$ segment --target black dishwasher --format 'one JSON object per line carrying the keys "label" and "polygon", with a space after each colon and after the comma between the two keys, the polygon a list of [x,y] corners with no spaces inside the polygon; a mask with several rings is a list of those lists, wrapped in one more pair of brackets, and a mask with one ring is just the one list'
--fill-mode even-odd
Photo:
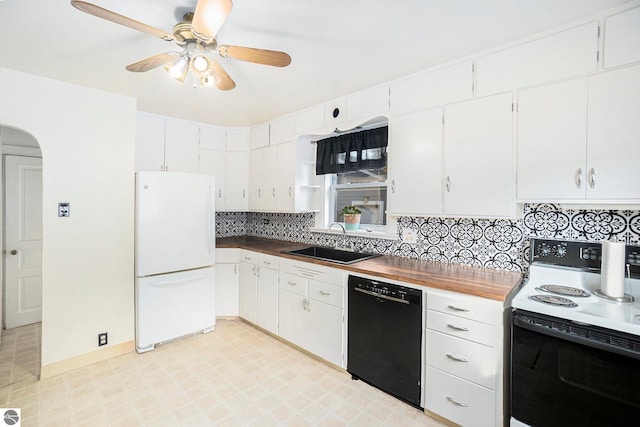
{"label": "black dishwasher", "polygon": [[422,291],[354,276],[348,276],[348,336],[347,369],[354,379],[359,379],[420,409],[421,385],[422,302]]}

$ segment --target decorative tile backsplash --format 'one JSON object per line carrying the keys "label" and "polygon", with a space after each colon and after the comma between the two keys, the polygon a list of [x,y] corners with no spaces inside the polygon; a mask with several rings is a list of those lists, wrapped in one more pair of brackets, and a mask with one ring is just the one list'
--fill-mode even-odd
{"label": "decorative tile backsplash", "polygon": [[[347,236],[348,242],[361,251],[444,262],[516,271],[526,271],[528,267],[528,246],[530,237],[538,237],[568,240],[622,240],[631,245],[640,245],[640,210],[590,210],[565,208],[552,204],[524,204],[522,220],[421,217],[400,217],[398,223],[398,237],[407,227],[416,230],[417,243],[405,243],[400,240]],[[216,216],[216,237],[228,237],[245,235],[329,246],[342,242],[343,237],[335,234],[313,232],[309,229],[314,226],[314,213],[295,214],[219,212]]]}

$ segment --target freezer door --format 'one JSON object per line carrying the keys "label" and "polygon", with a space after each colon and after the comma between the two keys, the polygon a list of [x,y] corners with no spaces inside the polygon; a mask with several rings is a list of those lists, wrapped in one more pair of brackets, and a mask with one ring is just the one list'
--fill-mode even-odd
{"label": "freezer door", "polygon": [[205,175],[186,173],[160,172],[141,172],[136,175],[136,276],[141,277],[210,266],[214,264],[215,243],[215,215],[214,208],[215,192],[214,177]]}
{"label": "freezer door", "polygon": [[160,275],[136,279],[136,346],[138,353],[153,349],[155,344],[197,332],[207,332],[215,328],[215,306],[214,302],[215,288],[215,276],[213,267],[189,271]]}

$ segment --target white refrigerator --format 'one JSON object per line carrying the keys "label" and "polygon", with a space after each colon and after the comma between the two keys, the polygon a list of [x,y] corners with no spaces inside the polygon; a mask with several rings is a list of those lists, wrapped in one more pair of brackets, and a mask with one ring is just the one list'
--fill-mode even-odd
{"label": "white refrigerator", "polygon": [[209,332],[215,328],[215,308],[214,304],[215,220],[214,204],[215,188],[214,177],[200,174],[169,172],[141,172],[136,174],[135,263],[136,348],[139,353],[152,350],[157,344],[199,332]]}

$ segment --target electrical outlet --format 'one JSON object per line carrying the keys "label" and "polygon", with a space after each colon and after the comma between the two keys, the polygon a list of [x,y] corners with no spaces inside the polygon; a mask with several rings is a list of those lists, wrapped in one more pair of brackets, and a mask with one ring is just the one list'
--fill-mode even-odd
{"label": "electrical outlet", "polygon": [[409,228],[405,228],[402,232],[402,238],[403,242],[410,243],[416,243],[417,241],[417,230]]}
{"label": "electrical outlet", "polygon": [[68,203],[59,203],[58,206],[58,216],[61,217],[69,217],[70,215],[70,204]]}
{"label": "electrical outlet", "polygon": [[108,341],[108,336],[106,332],[102,333],[99,333],[98,336],[98,346],[102,346],[107,345]]}

